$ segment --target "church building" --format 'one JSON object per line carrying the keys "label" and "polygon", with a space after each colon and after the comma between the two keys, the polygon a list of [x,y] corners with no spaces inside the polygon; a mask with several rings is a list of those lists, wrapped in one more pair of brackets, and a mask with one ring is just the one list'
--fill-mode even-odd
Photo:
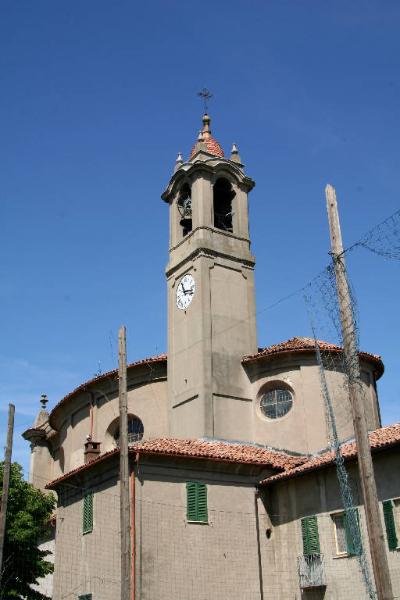
{"label": "church building", "polygon": [[[132,600],[210,600],[363,599],[368,597],[357,554],[349,534],[332,454],[314,339],[297,336],[276,345],[260,348],[257,343],[254,276],[255,260],[250,247],[248,201],[255,182],[247,174],[235,144],[228,158],[212,134],[210,117],[204,113],[201,132],[186,162],[179,153],[173,174],[161,197],[169,210],[169,261],[165,270],[168,294],[168,352],[127,365],[132,568],[131,577]],[[33,427],[22,434],[31,444],[31,483],[42,489],[54,490],[58,500],[54,541],[54,576],[38,585],[55,600],[112,600],[120,598],[120,542],[118,372],[112,370],[79,385],[47,412],[46,397]],[[360,367],[387,552],[396,597],[400,597],[400,424],[382,427],[376,385],[384,370],[380,356],[360,351]],[[334,357],[326,373],[355,504],[367,561],[370,554],[359,479],[353,428],[340,347],[320,341],[319,348]]]}

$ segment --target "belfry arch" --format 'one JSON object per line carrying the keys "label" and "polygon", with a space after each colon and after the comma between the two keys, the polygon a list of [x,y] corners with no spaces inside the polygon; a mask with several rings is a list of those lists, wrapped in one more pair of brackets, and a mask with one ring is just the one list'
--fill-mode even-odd
{"label": "belfry arch", "polygon": [[213,187],[213,224],[215,228],[231,232],[233,232],[233,200],[236,195],[229,180],[224,177],[219,177],[216,181]]}

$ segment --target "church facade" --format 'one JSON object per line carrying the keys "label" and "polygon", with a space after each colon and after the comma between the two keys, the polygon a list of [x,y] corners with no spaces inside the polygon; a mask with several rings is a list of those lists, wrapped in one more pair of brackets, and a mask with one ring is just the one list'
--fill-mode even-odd
{"label": "church facade", "polygon": [[[132,600],[270,600],[291,598],[362,599],[367,597],[356,550],[352,547],[331,452],[314,339],[296,337],[265,349],[257,346],[254,280],[255,259],[250,250],[248,197],[255,183],[246,173],[235,144],[228,159],[210,130],[210,117],[205,114],[200,134],[186,163],[179,154],[173,175],[162,197],[169,209],[170,244],[166,275],[168,294],[168,353],[128,365],[128,391],[131,515],[132,569],[131,578]],[[120,597],[120,569],[118,372],[112,370],[78,386],[48,413],[43,407],[33,427],[23,434],[31,444],[31,479],[35,486],[56,491],[58,499],[52,589],[53,599],[109,600]],[[363,390],[394,590],[400,595],[400,497],[399,466],[400,425],[381,427],[376,382],[384,372],[380,356],[359,352]],[[321,341],[318,346],[334,358],[326,375],[331,392],[340,439],[347,442],[343,447],[365,551],[368,558],[368,543],[357,468],[354,435],[339,347]]]}

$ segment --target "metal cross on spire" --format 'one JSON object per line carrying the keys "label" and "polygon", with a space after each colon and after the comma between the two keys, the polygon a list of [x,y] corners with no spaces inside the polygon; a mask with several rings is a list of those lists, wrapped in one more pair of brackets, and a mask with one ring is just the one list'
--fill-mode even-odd
{"label": "metal cross on spire", "polygon": [[208,104],[209,100],[213,97],[213,95],[208,89],[204,87],[197,95],[203,99],[204,105],[204,111],[206,115],[208,111]]}

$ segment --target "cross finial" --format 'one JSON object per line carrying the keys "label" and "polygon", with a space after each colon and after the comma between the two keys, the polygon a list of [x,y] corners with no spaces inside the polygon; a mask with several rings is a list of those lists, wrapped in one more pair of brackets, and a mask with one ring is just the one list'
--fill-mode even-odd
{"label": "cross finial", "polygon": [[213,97],[213,95],[208,89],[204,87],[197,95],[203,99],[204,105],[204,111],[207,115],[208,108],[208,104],[209,100]]}
{"label": "cross finial", "polygon": [[48,403],[48,399],[46,394],[42,394],[40,400],[42,406],[42,410],[46,410],[46,404]]}

